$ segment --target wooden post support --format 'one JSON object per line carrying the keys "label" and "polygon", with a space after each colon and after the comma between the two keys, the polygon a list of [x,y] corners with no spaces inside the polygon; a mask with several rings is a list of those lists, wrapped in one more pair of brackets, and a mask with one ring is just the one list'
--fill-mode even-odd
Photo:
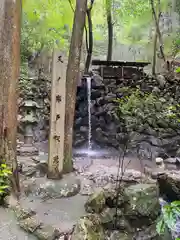
{"label": "wooden post support", "polygon": [[64,133],[65,111],[65,94],[66,76],[67,60],[64,55],[60,52],[54,50],[53,55],[52,75],[51,92],[51,109],[50,124],[49,147],[48,170],[48,178],[55,179],[60,179],[62,176],[63,169],[64,153]]}

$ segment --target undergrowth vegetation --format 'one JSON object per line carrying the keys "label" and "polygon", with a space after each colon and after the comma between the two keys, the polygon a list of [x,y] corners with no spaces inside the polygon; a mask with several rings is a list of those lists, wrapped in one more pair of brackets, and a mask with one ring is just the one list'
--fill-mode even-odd
{"label": "undergrowth vegetation", "polygon": [[175,240],[180,240],[180,238],[175,237],[180,230],[180,201],[175,201],[169,204],[165,204],[163,207],[162,205],[162,212],[159,220],[157,224],[157,231],[159,234],[160,235],[164,234],[166,230],[170,231]]}
{"label": "undergrowth vegetation", "polygon": [[9,168],[5,162],[1,162],[3,163],[0,163],[0,203],[2,203],[5,196],[8,195],[10,186],[10,183],[9,178],[12,173]]}
{"label": "undergrowth vegetation", "polygon": [[176,129],[179,125],[179,104],[174,105],[170,101],[160,97],[153,93],[145,93],[137,89],[132,91],[129,95],[118,99],[117,101],[119,104],[118,109],[118,113],[119,117],[125,121],[126,126],[128,130],[139,131],[143,124],[147,124],[154,129],[158,130],[161,128],[169,128]]}

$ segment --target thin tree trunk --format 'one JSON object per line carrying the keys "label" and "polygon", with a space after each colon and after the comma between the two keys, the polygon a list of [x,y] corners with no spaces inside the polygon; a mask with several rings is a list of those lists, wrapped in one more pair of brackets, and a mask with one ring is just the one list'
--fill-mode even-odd
{"label": "thin tree trunk", "polygon": [[106,11],[107,17],[108,33],[108,46],[107,61],[111,61],[112,59],[113,42],[113,29],[112,16],[111,12],[112,4],[111,0],[106,0]]}
{"label": "thin tree trunk", "polygon": [[165,63],[166,63],[166,58],[164,53],[163,42],[162,35],[160,31],[159,25],[158,18],[155,11],[154,0],[150,0],[152,11],[152,12],[155,22],[156,29],[159,40],[160,45],[160,49],[161,55]]}
{"label": "thin tree trunk", "polygon": [[76,101],[77,81],[79,74],[79,70],[81,54],[81,50],[83,38],[83,33],[85,25],[85,21],[87,6],[87,0],[76,0],[76,7],[75,11],[73,28],[70,47],[67,70],[66,79],[66,104],[65,109],[66,107],[65,124],[65,129],[64,152],[64,169],[63,169],[65,173],[73,171],[72,152],[73,129],[74,118],[75,104]]}
{"label": "thin tree trunk", "polygon": [[20,49],[21,9],[21,0],[0,0],[0,20],[1,24],[0,31],[0,102],[1,120],[1,130],[0,128],[1,140],[0,145],[2,146],[0,156],[4,158],[12,169],[13,173],[12,181],[14,190],[17,195],[20,191],[19,182],[18,172],[18,168],[16,156],[16,146],[17,124],[17,94],[19,73],[20,63]]}
{"label": "thin tree trunk", "polygon": [[[88,73],[91,62],[93,47],[93,28],[91,15],[91,11],[93,6],[94,0],[91,0],[91,4],[89,8],[87,10],[88,27],[88,32],[86,27],[86,40],[87,56],[85,66],[85,73]],[[89,39],[88,37],[89,35]]]}
{"label": "thin tree trunk", "polygon": [[[154,48],[153,55],[152,70],[152,74],[155,75],[156,73],[156,67],[157,53],[157,40],[158,38],[157,27],[155,31],[154,42]],[[161,10],[160,7],[161,9],[160,4],[161,6],[160,1],[160,0],[158,2],[158,26],[159,24],[161,14]]]}
{"label": "thin tree trunk", "polygon": [[153,55],[152,68],[152,75],[155,75],[156,73],[156,66],[157,52],[157,40],[158,34],[157,36],[157,31],[155,32],[154,41]]}
{"label": "thin tree trunk", "polygon": [[87,56],[85,66],[85,73],[88,73],[91,62],[92,55],[93,45],[93,35],[92,26],[91,11],[87,10],[88,25],[89,33],[89,39],[88,43],[89,41],[87,52]]}

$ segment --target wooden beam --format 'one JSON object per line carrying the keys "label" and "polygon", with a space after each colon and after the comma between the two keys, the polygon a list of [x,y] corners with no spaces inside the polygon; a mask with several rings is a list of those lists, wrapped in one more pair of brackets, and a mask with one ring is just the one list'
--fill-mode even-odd
{"label": "wooden beam", "polygon": [[51,107],[50,124],[49,147],[48,170],[48,178],[54,179],[58,179],[62,177],[63,168],[64,154],[64,133],[65,111],[65,95],[66,77],[67,59],[66,59],[64,54],[61,52],[54,50],[53,55],[52,75],[51,96]]}

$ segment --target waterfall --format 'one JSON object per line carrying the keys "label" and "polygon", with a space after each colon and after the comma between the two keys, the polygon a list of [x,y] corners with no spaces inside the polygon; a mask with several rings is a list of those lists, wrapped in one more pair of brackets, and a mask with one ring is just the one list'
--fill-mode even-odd
{"label": "waterfall", "polygon": [[92,147],[91,144],[91,139],[92,135],[91,130],[91,77],[87,77],[87,90],[88,106],[88,152],[90,152]]}

